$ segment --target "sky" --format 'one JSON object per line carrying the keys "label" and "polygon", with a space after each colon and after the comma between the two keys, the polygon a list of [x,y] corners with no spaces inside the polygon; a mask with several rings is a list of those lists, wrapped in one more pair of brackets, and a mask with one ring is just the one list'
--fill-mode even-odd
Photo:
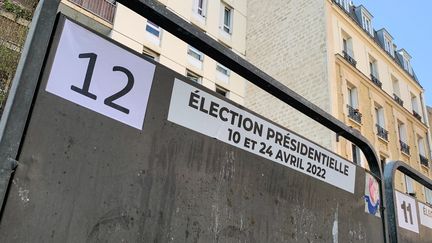
{"label": "sky", "polygon": [[354,0],[355,6],[363,4],[373,16],[373,27],[378,30],[384,27],[394,37],[394,42],[398,47],[398,49],[403,48],[412,56],[411,64],[415,73],[420,83],[425,90],[425,104],[432,107],[432,0]]}

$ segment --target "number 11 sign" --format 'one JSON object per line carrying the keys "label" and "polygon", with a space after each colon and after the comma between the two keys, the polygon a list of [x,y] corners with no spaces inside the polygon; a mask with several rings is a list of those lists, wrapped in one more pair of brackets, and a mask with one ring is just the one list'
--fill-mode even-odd
{"label": "number 11 sign", "polygon": [[143,125],[149,95],[155,70],[155,65],[99,36],[65,18],[63,29],[60,37],[46,88],[46,91],[94,111],[116,120],[141,130]]}
{"label": "number 11 sign", "polygon": [[417,214],[417,205],[415,199],[411,198],[411,197],[397,191],[395,191],[396,200],[397,214],[399,227],[401,227],[417,233],[419,233],[418,219]]}

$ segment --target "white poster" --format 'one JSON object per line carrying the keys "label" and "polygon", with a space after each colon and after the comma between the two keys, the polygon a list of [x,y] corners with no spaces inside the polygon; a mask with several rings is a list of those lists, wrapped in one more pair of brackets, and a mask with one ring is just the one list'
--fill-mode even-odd
{"label": "white poster", "polygon": [[405,194],[395,191],[396,202],[398,223],[399,227],[418,233],[419,233],[418,221],[417,214],[417,205],[415,199]]}
{"label": "white poster", "polygon": [[419,213],[420,223],[425,226],[432,229],[432,207],[429,206],[420,202],[418,202],[419,209]]}
{"label": "white poster", "polygon": [[155,69],[155,65],[139,57],[66,19],[56,52],[46,88],[46,91],[111,118],[141,130],[142,128],[149,95]]}
{"label": "white poster", "polygon": [[292,132],[270,123],[202,90],[176,79],[171,97],[168,120],[172,122],[232,145],[278,163],[305,174],[325,182],[349,192],[354,193],[355,179],[355,165],[333,153],[299,136]]}

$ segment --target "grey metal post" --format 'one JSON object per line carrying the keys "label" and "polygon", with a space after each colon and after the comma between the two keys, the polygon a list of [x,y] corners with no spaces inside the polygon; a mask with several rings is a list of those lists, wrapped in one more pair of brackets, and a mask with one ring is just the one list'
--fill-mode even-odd
{"label": "grey metal post", "polygon": [[384,174],[385,190],[386,204],[387,210],[387,214],[388,230],[390,242],[394,243],[398,243],[397,235],[397,231],[396,212],[395,207],[394,184],[395,174],[397,170],[410,177],[419,183],[428,188],[432,190],[432,181],[428,178],[405,163],[400,161],[390,161],[385,167]]}
{"label": "grey metal post", "polygon": [[2,118],[0,122],[0,203],[3,207],[5,196],[9,183],[12,172],[16,165],[16,161],[22,138],[33,99],[34,95],[47,51],[51,33],[53,29],[60,0],[41,0],[36,8],[31,25],[24,45],[15,76],[13,80]]}

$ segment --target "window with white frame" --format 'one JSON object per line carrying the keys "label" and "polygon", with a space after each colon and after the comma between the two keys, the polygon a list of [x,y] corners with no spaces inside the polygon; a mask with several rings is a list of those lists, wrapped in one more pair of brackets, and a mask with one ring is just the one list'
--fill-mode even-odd
{"label": "window with white frame", "polygon": [[358,93],[357,88],[351,85],[348,85],[347,92],[347,104],[351,107],[355,109],[359,108],[358,107]]}
{"label": "window with white frame", "polygon": [[354,58],[353,47],[353,43],[352,39],[346,32],[342,31],[342,44],[343,52],[347,53],[350,57]]}
{"label": "window with white frame", "polygon": [[337,3],[345,9],[345,11],[349,12],[349,5],[348,0],[337,0]]}
{"label": "window with white frame", "polygon": [[148,20],[147,19],[146,29],[148,40],[155,45],[160,45],[161,35],[162,30],[161,29],[159,26],[152,22]]}
{"label": "window with white frame", "polygon": [[412,73],[413,75],[411,66],[410,62],[410,59],[406,56],[403,53],[402,57],[403,61],[403,65],[404,69],[410,73],[412,76]]}
{"label": "window with white frame", "polygon": [[186,76],[191,80],[197,83],[202,84],[202,78],[201,76],[194,73],[192,71],[186,70]]}
{"label": "window with white frame", "polygon": [[151,34],[158,38],[160,37],[161,29],[159,26],[152,22],[148,20],[147,19],[146,31]]}
{"label": "window with white frame", "polygon": [[415,196],[414,184],[413,179],[406,175],[404,175],[405,180],[406,192],[407,193],[413,196]]}
{"label": "window with white frame", "polygon": [[411,99],[412,111],[417,112],[415,113],[419,114],[419,109],[418,100],[417,96],[411,93]]}
{"label": "window with white frame", "polygon": [[374,77],[378,79],[379,78],[378,75],[378,67],[377,60],[371,56],[369,56],[369,60],[370,74]]}
{"label": "window with white frame", "polygon": [[384,40],[385,50],[393,56],[394,53],[393,48],[393,44],[391,39],[385,35],[384,36]]}
{"label": "window with white frame", "polygon": [[202,69],[203,62],[204,58],[204,54],[195,48],[191,46],[188,46],[187,55],[188,53],[188,60],[190,64],[199,69]]}
{"label": "window with white frame", "polygon": [[425,197],[427,203],[431,205],[432,205],[432,190],[431,190],[428,188],[424,187]]}
{"label": "window with white frame", "polygon": [[399,140],[402,142],[407,143],[407,136],[406,131],[405,124],[400,121],[398,121],[398,128]]}
{"label": "window with white frame", "polygon": [[385,123],[384,108],[378,105],[376,105],[375,108],[375,114],[376,124],[380,126],[381,128],[385,128]]}
{"label": "window with white frame", "polygon": [[400,99],[401,95],[400,90],[399,81],[398,79],[392,76],[392,83],[393,91],[394,95],[398,96]]}
{"label": "window with white frame", "polygon": [[194,13],[201,18],[205,18],[206,16],[207,8],[207,4],[208,0],[194,0],[194,8],[193,6]]}
{"label": "window with white frame", "polygon": [[366,14],[364,13],[362,13],[362,23],[363,29],[367,31],[369,34],[373,36],[373,30],[370,17],[366,16]]}
{"label": "window with white frame", "polygon": [[217,79],[222,81],[228,84],[231,71],[227,68],[221,64],[217,63],[216,66],[216,75]]}
{"label": "window with white frame", "polygon": [[419,156],[420,155],[424,157],[426,157],[425,145],[424,140],[421,136],[418,136],[417,139]]}
{"label": "window with white frame", "polygon": [[232,33],[233,23],[233,13],[234,13],[233,9],[229,6],[223,3],[221,5],[221,27],[223,31],[224,32],[230,34]]}

